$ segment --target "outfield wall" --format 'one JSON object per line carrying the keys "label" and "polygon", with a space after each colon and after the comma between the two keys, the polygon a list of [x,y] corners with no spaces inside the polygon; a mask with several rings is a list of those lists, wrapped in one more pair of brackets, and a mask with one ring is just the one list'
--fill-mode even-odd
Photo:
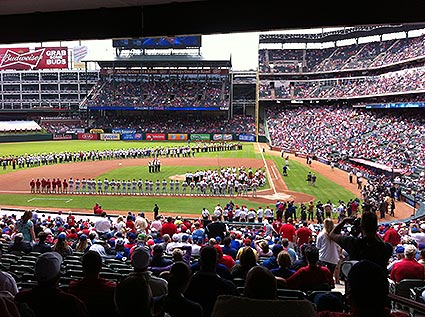
{"label": "outfield wall", "polygon": [[[116,141],[122,140],[125,141],[188,141],[186,142],[195,141],[229,141],[252,142],[256,142],[256,136],[252,134],[213,133],[212,134],[204,133],[196,133],[192,134],[180,133],[139,133],[121,129],[120,132],[114,130],[113,132],[97,131],[82,132],[75,134],[44,134],[22,135],[6,135],[0,136],[0,143],[38,141],[47,141],[56,140],[60,141],[65,140],[84,140],[88,141],[93,140]],[[260,142],[267,142],[266,137],[260,137]]]}

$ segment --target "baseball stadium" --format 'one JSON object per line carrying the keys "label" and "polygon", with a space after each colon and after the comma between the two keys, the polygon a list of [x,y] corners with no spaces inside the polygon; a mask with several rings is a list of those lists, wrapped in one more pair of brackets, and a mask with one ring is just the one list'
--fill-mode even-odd
{"label": "baseball stadium", "polygon": [[[295,316],[358,316],[352,310],[362,311],[367,316],[420,316],[424,311],[425,270],[425,161],[425,25],[415,24],[355,26],[317,33],[260,33],[258,37],[258,61],[257,70],[233,70],[232,59],[209,59],[201,55],[202,35],[111,39],[116,55],[113,59],[87,59],[87,47],[45,46],[0,48],[0,145],[1,269],[15,280],[10,306],[15,304],[16,316],[26,313],[20,305],[27,302],[37,317],[41,308],[28,299],[54,279],[61,294],[57,305],[71,293],[73,316],[131,316],[118,297],[130,294],[127,273],[148,270],[161,282],[148,288],[154,297],[163,296],[159,314],[142,313],[143,305],[131,312],[144,316],[181,316],[183,309],[172,308],[172,287],[192,301],[193,316],[228,316],[240,312],[259,317],[261,309],[269,309],[272,317],[285,308]],[[213,283],[194,274],[186,285],[175,277],[186,267],[203,272],[209,248],[216,249],[229,277],[217,273],[224,282],[222,298],[206,290],[200,296],[202,283]],[[80,282],[87,278],[90,256],[102,258],[96,277],[110,280],[97,291]],[[60,253],[59,275],[36,265],[45,253]],[[360,289],[361,304],[344,296],[347,289],[359,292],[353,280],[366,277],[371,281],[369,290]],[[163,266],[152,264],[157,244],[161,246]],[[386,271],[387,293],[378,286],[382,266]],[[362,226],[373,216],[376,223],[371,236]],[[358,246],[372,236],[380,242]],[[108,296],[109,305],[99,303],[100,295]],[[354,267],[350,273],[344,271],[344,261]],[[391,303],[381,303],[379,296],[382,292]],[[250,253],[255,254],[253,264],[246,264]],[[48,251],[37,249],[42,240]],[[159,284],[168,282],[168,294]],[[261,292],[248,283],[258,283]],[[274,256],[275,266],[267,268]],[[273,286],[277,292],[267,297]],[[332,248],[336,258],[326,252]],[[266,284],[271,275],[273,284]]]}

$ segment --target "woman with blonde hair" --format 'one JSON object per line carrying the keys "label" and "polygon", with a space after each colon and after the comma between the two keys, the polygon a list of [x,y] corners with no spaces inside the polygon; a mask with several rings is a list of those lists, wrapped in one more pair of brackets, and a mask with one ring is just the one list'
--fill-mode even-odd
{"label": "woman with blonde hair", "polygon": [[334,221],[330,218],[326,218],[324,221],[324,225],[322,231],[318,235],[316,241],[316,246],[319,250],[319,263],[326,267],[330,270],[332,275],[333,275],[339,261],[340,257],[340,249],[339,245],[332,240],[329,236],[330,232],[334,229]]}

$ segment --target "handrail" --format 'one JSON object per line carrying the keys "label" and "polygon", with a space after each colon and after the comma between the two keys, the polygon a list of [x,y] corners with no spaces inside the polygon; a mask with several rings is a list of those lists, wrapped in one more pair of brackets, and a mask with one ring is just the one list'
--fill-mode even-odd
{"label": "handrail", "polygon": [[408,298],[403,297],[393,294],[389,293],[388,296],[390,300],[401,304],[413,309],[418,312],[425,314],[425,304],[421,303],[418,302]]}

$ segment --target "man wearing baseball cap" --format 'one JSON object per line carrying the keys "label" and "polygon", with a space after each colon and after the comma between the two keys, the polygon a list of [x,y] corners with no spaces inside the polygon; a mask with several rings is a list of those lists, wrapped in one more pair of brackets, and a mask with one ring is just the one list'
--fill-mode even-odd
{"label": "man wearing baseball cap", "polygon": [[15,297],[15,301],[22,304],[24,303],[28,305],[30,309],[34,312],[35,316],[42,316],[46,314],[46,309],[52,312],[60,312],[61,317],[89,316],[87,309],[84,303],[75,296],[64,292],[58,288],[58,282],[60,278],[61,271],[62,257],[58,252],[47,252],[39,256],[35,264],[35,277],[38,285],[31,289],[25,290],[21,290]]}

